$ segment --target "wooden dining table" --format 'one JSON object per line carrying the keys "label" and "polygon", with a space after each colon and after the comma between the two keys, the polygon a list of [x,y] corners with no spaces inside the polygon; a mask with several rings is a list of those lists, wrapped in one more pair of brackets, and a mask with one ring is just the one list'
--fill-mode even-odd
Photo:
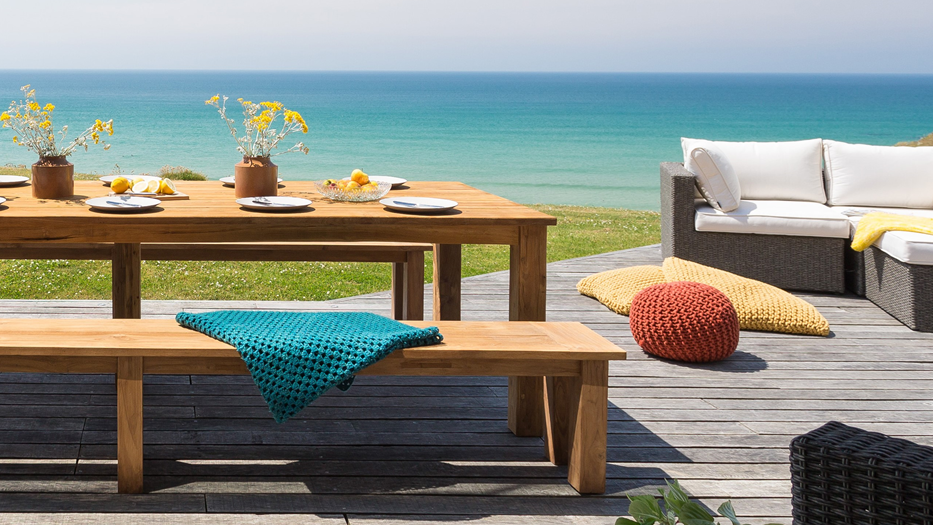
{"label": "wooden dining table", "polygon": [[[178,191],[190,196],[185,200],[164,200],[159,207],[140,212],[120,213],[92,210],[84,200],[109,195],[111,189],[96,181],[75,181],[75,196],[68,200],[40,200],[32,197],[29,185],[0,189],[0,195],[8,200],[0,206],[0,243],[113,243],[113,318],[139,318],[141,313],[141,243],[298,242],[418,242],[434,244],[433,320],[459,320],[461,315],[461,245],[468,244],[510,245],[509,321],[546,321],[546,263],[547,227],[557,224],[554,217],[458,182],[411,182],[390,192],[389,197],[435,197],[457,201],[456,208],[438,213],[421,214],[392,211],[377,202],[358,203],[336,202],[322,197],[311,182],[287,180],[279,190],[279,195],[302,197],[313,201],[309,207],[291,211],[255,211],[236,205],[233,189],[214,181],[176,181]],[[509,428],[519,436],[541,436],[544,425],[543,377],[514,376],[509,378]]]}

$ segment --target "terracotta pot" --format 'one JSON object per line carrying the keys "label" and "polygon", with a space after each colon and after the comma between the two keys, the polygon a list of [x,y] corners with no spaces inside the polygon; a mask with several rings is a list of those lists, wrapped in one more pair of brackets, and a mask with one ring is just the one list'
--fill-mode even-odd
{"label": "terracotta pot", "polygon": [[278,185],[277,167],[269,157],[244,157],[242,162],[235,165],[235,197],[240,198],[266,196],[276,196]]}
{"label": "terracotta pot", "polygon": [[32,165],[32,194],[35,198],[44,199],[68,199],[74,196],[74,165],[64,156],[56,157],[40,157],[38,162]]}

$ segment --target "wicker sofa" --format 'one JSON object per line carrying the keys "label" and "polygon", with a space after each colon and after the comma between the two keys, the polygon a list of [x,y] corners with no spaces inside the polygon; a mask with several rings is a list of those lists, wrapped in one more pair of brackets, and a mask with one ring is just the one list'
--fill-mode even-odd
{"label": "wicker sofa", "polygon": [[[913,330],[933,331],[933,236],[907,232],[888,232],[865,252],[857,253],[848,248],[850,238],[861,215],[871,211],[933,217],[933,148],[923,151],[918,149],[852,145],[822,140],[825,160],[821,169],[827,199],[821,205],[816,197],[810,207],[825,209],[815,218],[846,221],[850,227],[846,235],[820,233],[810,234],[806,228],[784,235],[779,228],[763,233],[734,215],[741,215],[746,206],[733,212],[723,212],[711,209],[697,191],[697,177],[681,163],[661,163],[662,252],[664,256],[674,256],[715,267],[791,290],[840,293],[847,290],[866,297]],[[708,217],[732,220],[720,231],[709,231]],[[745,187],[743,182],[741,204],[746,205]],[[876,187],[859,188],[853,181]],[[887,158],[886,166],[877,164]]]}

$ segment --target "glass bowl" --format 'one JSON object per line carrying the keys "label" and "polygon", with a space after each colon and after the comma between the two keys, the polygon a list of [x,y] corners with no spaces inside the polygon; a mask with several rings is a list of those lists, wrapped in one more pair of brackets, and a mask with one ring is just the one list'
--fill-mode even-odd
{"label": "glass bowl", "polygon": [[392,184],[388,182],[378,181],[371,181],[376,185],[376,189],[365,190],[361,189],[341,190],[335,187],[326,186],[324,181],[315,181],[314,183],[318,192],[325,197],[335,201],[356,202],[366,202],[379,200],[387,194],[392,188]]}

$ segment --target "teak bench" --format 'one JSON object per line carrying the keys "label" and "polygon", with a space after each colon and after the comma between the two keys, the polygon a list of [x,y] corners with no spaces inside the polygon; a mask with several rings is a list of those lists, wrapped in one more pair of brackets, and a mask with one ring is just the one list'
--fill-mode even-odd
{"label": "teak bench", "polygon": [[[175,261],[280,261],[385,262],[392,263],[391,316],[398,320],[424,320],[424,252],[434,248],[431,244],[417,243],[350,242],[265,242],[257,243],[141,243],[140,256],[142,260]],[[68,244],[64,243],[24,243],[20,244],[0,244],[0,259],[113,260],[116,255],[113,244],[99,243]],[[127,308],[116,300],[122,295],[114,292],[114,317],[139,317],[131,312],[121,312]],[[122,280],[114,278],[113,287],[120,286]]]}
{"label": "teak bench", "polygon": [[[605,492],[608,386],[608,361],[625,359],[625,352],[580,323],[439,321],[433,322],[407,322],[415,327],[438,326],[444,337],[443,344],[400,350],[362,371],[360,375],[419,376],[544,376],[545,438],[547,456],[554,464],[568,464],[568,481],[579,493],[596,494]],[[118,492],[138,493],[143,491],[143,374],[248,374],[234,347],[180,326],[172,319],[0,319],[0,372],[63,373],[115,373],[117,393],[117,456]]]}

